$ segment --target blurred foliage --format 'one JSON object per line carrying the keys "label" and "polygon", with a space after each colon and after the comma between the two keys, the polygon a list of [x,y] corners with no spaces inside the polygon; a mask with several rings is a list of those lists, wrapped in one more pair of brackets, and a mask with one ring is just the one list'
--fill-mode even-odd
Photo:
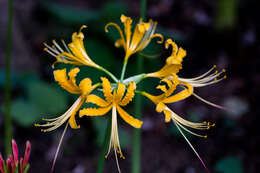
{"label": "blurred foliage", "polygon": [[237,173],[241,173],[245,172],[243,170],[243,163],[241,159],[239,157],[235,156],[228,156],[230,157],[226,157],[220,160],[216,163],[215,170],[218,173],[230,173],[232,172]]}
{"label": "blurred foliage", "polygon": [[218,5],[218,9],[216,15],[216,19],[215,24],[216,28],[221,30],[222,29],[226,29],[226,28],[230,29],[234,27],[235,27],[237,18],[237,13],[238,5],[239,1],[237,0],[219,0],[217,1]]}
{"label": "blurred foliage", "polygon": [[[11,115],[15,122],[24,127],[32,126],[32,124],[40,121],[41,117],[43,117],[42,113],[50,114],[54,115],[60,113],[66,109],[68,105],[68,98],[62,91],[58,86],[51,85],[41,80],[35,75],[32,73],[28,74],[17,74],[13,76],[17,79],[16,84],[12,86],[12,90],[17,90],[19,91],[13,100],[11,106]],[[3,111],[3,104],[1,108]]]}

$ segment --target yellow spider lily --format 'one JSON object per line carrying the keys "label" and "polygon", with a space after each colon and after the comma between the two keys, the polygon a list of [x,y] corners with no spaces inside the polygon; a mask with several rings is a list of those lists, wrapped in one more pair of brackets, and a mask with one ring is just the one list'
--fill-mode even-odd
{"label": "yellow spider lily", "polygon": [[175,42],[174,42],[170,39],[168,39],[165,44],[166,49],[168,49],[171,44],[172,48],[172,51],[171,56],[166,59],[166,64],[158,71],[151,73],[145,74],[145,77],[166,78],[172,78],[173,76],[177,76],[177,79],[179,83],[180,84],[184,87],[190,88],[189,95],[189,96],[192,95],[196,97],[200,100],[212,106],[222,109],[228,110],[228,109],[224,107],[210,102],[202,98],[193,92],[193,88],[199,87],[203,87],[209,85],[214,84],[221,81],[226,78],[226,75],[221,75],[225,72],[225,68],[219,73],[216,71],[212,73],[212,71],[216,68],[215,64],[209,71],[197,77],[193,78],[182,78],[178,76],[177,75],[177,74],[182,67],[182,63],[183,59],[186,55],[186,51],[183,49],[178,47]]}
{"label": "yellow spider lily", "polygon": [[186,51],[183,49],[178,47],[175,42],[174,42],[170,39],[168,39],[165,43],[165,47],[167,50],[170,46],[171,44],[172,48],[172,52],[171,55],[167,58],[166,63],[159,71],[147,74],[146,76],[149,77],[163,78],[168,77],[174,74],[177,74],[182,67],[182,61],[183,59],[186,55]]}
{"label": "yellow spider lily", "polygon": [[84,25],[80,28],[78,33],[74,32],[72,35],[72,42],[68,44],[68,47],[66,44],[63,39],[61,42],[65,48],[65,50],[64,51],[55,40],[51,41],[53,42],[53,46],[52,47],[45,43],[44,44],[45,47],[44,50],[56,58],[56,62],[53,63],[53,67],[56,63],[62,62],[60,63],[65,63],[77,65],[85,65],[97,68],[98,68],[99,70],[100,66],[96,64],[91,60],[86,51],[84,45],[83,41],[84,37],[84,34],[82,33],[82,29],[87,27]]}
{"label": "yellow spider lily", "polygon": [[127,61],[130,56],[135,53],[144,49],[149,43],[153,38],[159,37],[161,40],[158,41],[158,43],[163,43],[163,38],[162,34],[154,33],[156,28],[157,22],[155,22],[151,20],[148,21],[150,22],[143,22],[141,17],[139,22],[136,26],[134,30],[134,33],[132,35],[132,20],[131,18],[124,15],[121,15],[121,22],[123,23],[124,27],[124,34],[123,32],[119,25],[115,23],[108,23],[105,27],[105,31],[108,32],[107,28],[110,26],[114,26],[118,31],[120,35],[121,38],[116,41],[115,44],[116,47],[120,47],[122,46],[125,50],[126,54],[125,57],[125,61]]}
{"label": "yellow spider lily", "polygon": [[[163,112],[165,116],[165,122],[169,122],[171,120],[178,126],[190,133],[194,135],[202,137],[207,137],[193,132],[186,128],[187,127],[200,130],[207,129],[215,125],[206,122],[200,123],[196,123],[186,120],[179,116],[175,113],[165,104],[169,103],[173,103],[184,99],[190,96],[193,92],[193,87],[188,84],[184,84],[185,83],[180,82],[176,79],[177,77],[175,76],[175,79],[163,79],[162,81],[166,83],[168,86],[168,90],[165,85],[159,85],[157,88],[161,90],[163,94],[156,96],[154,96],[145,92],[141,92],[141,94],[145,96],[151,100],[152,102],[156,104],[156,111],[160,113]],[[177,85],[179,85],[179,84],[183,85],[183,83],[187,88],[175,94],[172,93],[175,91]]]}
{"label": "yellow spider lily", "polygon": [[110,83],[107,78],[101,77],[102,83],[103,91],[105,98],[105,100],[95,95],[89,95],[86,102],[93,103],[100,107],[98,108],[85,108],[80,111],[79,114],[80,117],[85,116],[83,115],[90,116],[100,116],[104,115],[109,111],[112,109],[112,123],[111,130],[110,143],[108,151],[106,156],[108,155],[112,147],[114,151],[120,154],[120,157],[124,158],[120,146],[118,134],[117,119],[117,112],[118,112],[122,119],[126,122],[132,126],[136,128],[140,128],[141,127],[143,122],[139,120],[134,118],[122,109],[121,106],[126,106],[133,98],[135,93],[136,86],[134,82],[130,83],[129,84],[127,90],[125,94],[126,87],[127,86],[121,83],[118,83],[117,89],[112,89]]}
{"label": "yellow spider lily", "polygon": [[[59,70],[55,70],[54,72],[54,76],[55,80],[59,83],[60,86],[69,92],[73,94],[77,94],[80,95],[79,97],[71,107],[62,115],[56,118],[48,119],[43,118],[43,120],[47,121],[47,123],[45,124],[35,124],[35,126],[45,127],[49,127],[46,129],[42,129],[43,132],[51,131],[56,129],[66,122],[68,119],[69,121],[69,125],[74,129],[80,128],[80,126],[76,124],[75,116],[77,112],[86,99],[89,94],[97,87],[101,84],[97,84],[93,85],[90,79],[86,78],[81,81],[79,85],[76,84],[76,79],[75,79],[78,72],[80,71],[79,68],[73,68],[67,75],[66,70],[66,69]],[[68,75],[69,79],[67,77]]]}

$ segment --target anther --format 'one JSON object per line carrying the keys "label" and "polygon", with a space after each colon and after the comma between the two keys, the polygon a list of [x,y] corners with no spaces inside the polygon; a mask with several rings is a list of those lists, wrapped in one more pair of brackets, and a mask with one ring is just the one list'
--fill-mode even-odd
{"label": "anther", "polygon": [[48,49],[46,47],[42,50],[47,51]]}
{"label": "anther", "polygon": [[39,124],[35,123],[34,125],[35,127],[39,127]]}
{"label": "anther", "polygon": [[208,136],[206,135],[204,136],[205,140]]}
{"label": "anther", "polygon": [[226,75],[222,78],[226,79],[228,77]]}
{"label": "anther", "polygon": [[213,65],[213,68],[216,68],[216,65]]}
{"label": "anther", "polygon": [[222,69],[222,72],[226,72],[226,69]]}

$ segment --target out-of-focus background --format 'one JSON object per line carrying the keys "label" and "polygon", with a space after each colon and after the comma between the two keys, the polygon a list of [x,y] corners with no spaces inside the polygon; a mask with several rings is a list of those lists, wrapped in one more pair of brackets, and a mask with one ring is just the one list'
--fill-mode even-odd
{"label": "out-of-focus background", "polygon": [[[160,0],[148,0],[147,17],[158,21],[158,27],[157,32],[161,33],[167,38],[171,38],[179,45],[188,51],[179,76],[188,77],[194,77],[205,72],[215,64],[220,69],[224,67],[227,71],[227,79],[217,84],[195,90],[196,93],[210,101],[234,109],[232,113],[223,111],[210,106],[193,97],[170,106],[177,113],[187,119],[195,121],[207,121],[215,122],[216,126],[207,132],[209,138],[205,139],[187,135],[211,171],[219,173],[256,173],[260,160],[258,125],[259,108],[257,102],[260,95],[258,91],[260,86],[259,59],[260,55],[259,36],[260,27],[259,20],[259,7],[254,0]],[[52,39],[64,39],[68,44],[71,40],[71,34],[76,31],[84,24],[89,27],[84,30],[86,49],[89,55],[97,64],[101,64],[119,77],[124,54],[123,49],[114,48],[114,41],[120,36],[115,32],[104,33],[104,25],[109,22],[121,23],[119,19],[122,13],[131,16],[137,21],[140,9],[139,0],[107,1],[103,0],[87,1],[79,0],[75,1],[65,0],[25,0],[14,1],[12,43],[11,77],[13,133],[18,145],[22,146],[28,138],[32,143],[31,172],[48,173],[63,127],[51,133],[42,133],[39,128],[32,127],[34,122],[41,122],[41,118],[50,115],[62,115],[77,98],[59,87],[53,78],[51,65],[55,59],[43,51],[43,41],[51,43]],[[200,162],[178,131],[173,123],[165,124],[163,115],[158,115],[153,104],[144,98],[143,115],[144,125],[142,129],[142,173],[200,173],[205,171]],[[108,116],[93,118],[83,118],[79,120],[81,126],[80,130],[68,130],[56,166],[56,172],[71,173],[95,172]],[[0,111],[0,151],[4,151],[4,105],[4,66],[8,13],[8,1],[0,0],[0,7]],[[120,133],[120,140],[126,159],[120,161],[122,172],[130,172],[131,163],[131,140],[132,128],[119,119]],[[144,52],[148,55],[159,55],[155,58],[145,58],[145,72],[158,70],[164,63],[170,53],[154,41]],[[100,76],[104,74],[87,67],[81,67],[81,74],[98,81]],[[105,172],[117,172],[113,155],[105,161]],[[131,57],[127,71],[127,76],[136,74],[136,57]],[[153,91],[157,81],[143,84],[148,91]],[[127,109],[133,114],[133,106],[129,105]],[[57,64],[57,68],[63,67]]]}

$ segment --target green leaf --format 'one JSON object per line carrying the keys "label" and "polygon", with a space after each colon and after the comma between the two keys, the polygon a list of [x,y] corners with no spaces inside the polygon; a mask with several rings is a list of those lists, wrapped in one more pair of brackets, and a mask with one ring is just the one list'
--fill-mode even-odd
{"label": "green leaf", "polygon": [[39,82],[33,82],[29,85],[28,90],[28,102],[34,105],[43,113],[51,114],[55,114],[66,111],[68,107],[68,100],[67,96],[63,93],[61,88],[57,88],[49,84],[43,82],[37,81]]}
{"label": "green leaf", "polygon": [[39,109],[34,105],[23,100],[16,100],[16,101],[12,103],[11,108],[11,112],[12,118],[13,118],[15,122],[24,127],[26,127],[30,126],[41,118],[41,113]]}
{"label": "green leaf", "polygon": [[215,171],[219,173],[232,173],[230,172],[239,173],[243,173],[243,165],[242,161],[239,157],[235,156],[228,156],[230,157],[226,157],[218,161],[215,167]]}
{"label": "green leaf", "polygon": [[40,1],[42,4],[43,9],[53,17],[53,19],[62,23],[68,24],[79,24],[81,25],[85,23],[98,20],[100,17],[99,13],[96,11],[89,9],[77,8],[63,5],[56,3],[52,1]]}

